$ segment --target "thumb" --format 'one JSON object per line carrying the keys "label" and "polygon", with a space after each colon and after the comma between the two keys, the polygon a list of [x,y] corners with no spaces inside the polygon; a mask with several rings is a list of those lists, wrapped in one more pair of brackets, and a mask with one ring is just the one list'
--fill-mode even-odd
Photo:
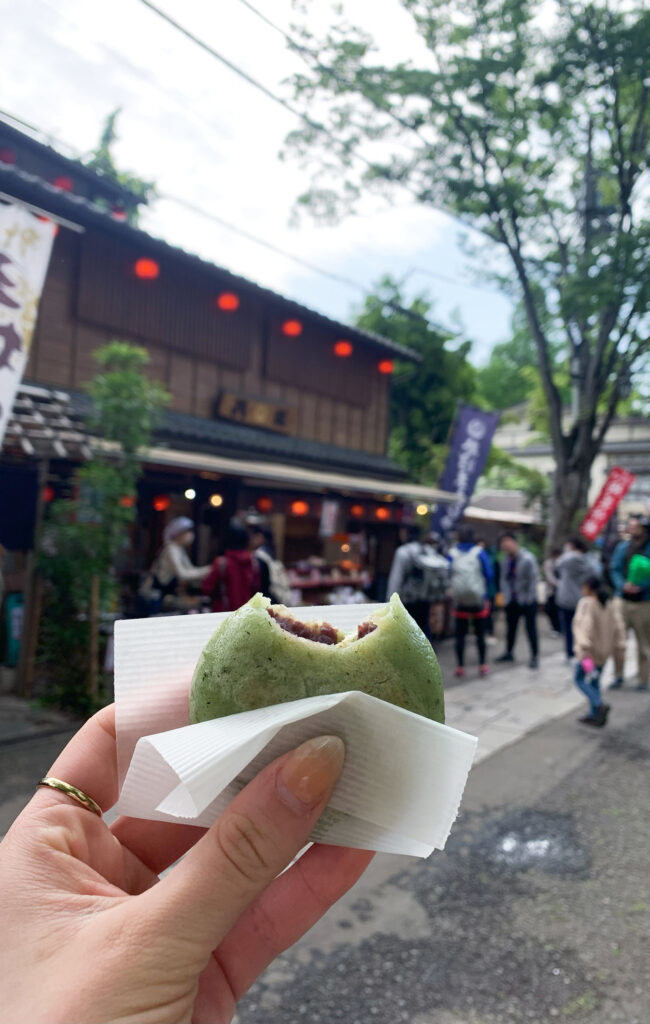
{"label": "thumb", "polygon": [[270,764],[241,791],[216,822],[183,859],[161,882],[138,899],[153,902],[153,915],[185,945],[207,954],[219,944],[245,909],[291,861],[308,840],[309,834],[330,798],[343,766],[345,750],[342,740],[335,736],[322,736],[310,740]]}

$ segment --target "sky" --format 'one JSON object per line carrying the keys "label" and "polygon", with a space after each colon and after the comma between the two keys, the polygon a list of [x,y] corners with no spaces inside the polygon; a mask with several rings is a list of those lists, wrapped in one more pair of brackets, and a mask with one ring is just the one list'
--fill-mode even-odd
{"label": "sky", "polygon": [[[407,299],[425,291],[434,302],[433,321],[457,329],[459,321],[473,343],[472,360],[483,362],[494,344],[508,338],[512,301],[481,280],[459,244],[460,225],[443,213],[416,205],[409,193],[394,193],[391,203],[379,196],[365,196],[358,214],[332,226],[317,225],[304,214],[297,226],[291,224],[295,199],[310,186],[310,170],[279,156],[285,136],[301,123],[167,24],[138,0],[111,0],[111,4],[73,0],[0,0],[3,27],[0,39],[0,109],[50,134],[54,146],[72,155],[86,154],[96,145],[105,116],[122,106],[114,155],[117,166],[154,181],[160,194],[180,198],[322,269],[356,282],[360,288],[329,280],[168,199],[158,199],[142,217],[141,226],[150,233],[344,322],[363,302],[363,296],[384,273],[403,280]],[[284,39],[237,0],[159,0],[158,6],[276,94],[291,99],[286,77],[305,66],[288,51]],[[411,21],[397,0],[343,0],[347,17],[372,33],[385,60],[427,59]],[[306,16],[310,29],[326,28],[330,15],[329,0],[312,0],[305,16],[295,11],[290,0],[256,0],[255,5],[284,30]]]}

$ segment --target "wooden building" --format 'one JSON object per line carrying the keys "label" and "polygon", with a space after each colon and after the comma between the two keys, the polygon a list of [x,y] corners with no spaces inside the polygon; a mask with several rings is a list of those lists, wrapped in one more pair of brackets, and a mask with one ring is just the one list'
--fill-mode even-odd
{"label": "wooden building", "polygon": [[[173,398],[147,457],[133,549],[137,569],[152,557],[166,519],[180,513],[191,515],[199,526],[197,560],[208,559],[231,514],[264,515],[271,523],[283,555],[290,564],[318,554],[330,565],[343,557],[348,533],[371,537],[375,572],[385,573],[402,524],[414,519],[414,507],[450,497],[434,489],[413,485],[386,455],[390,380],[395,359],[417,362],[418,355],[385,339],[337,322],[152,236],[129,223],[138,199],[120,186],[4,123],[0,123],[0,201],[17,201],[56,222],[58,227],[25,378],[27,386],[57,390],[77,417],[88,407],[82,386],[95,373],[94,350],[114,337],[144,345],[150,354],[149,373],[168,388]],[[48,451],[49,485],[57,495],[65,485],[75,458]],[[37,458],[20,447],[20,408],[5,442],[2,464]]]}

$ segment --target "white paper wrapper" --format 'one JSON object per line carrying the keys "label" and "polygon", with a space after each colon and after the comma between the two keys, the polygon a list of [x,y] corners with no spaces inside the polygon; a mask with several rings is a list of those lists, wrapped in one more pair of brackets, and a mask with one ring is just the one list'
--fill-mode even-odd
{"label": "white paper wrapper", "polygon": [[[116,622],[115,683],[118,765],[122,785],[117,811],[132,816],[210,826],[237,792],[267,763],[309,738],[327,733],[339,734],[346,744],[346,762],[330,803],[310,838],[315,841],[425,857],[445,844],[458,809],[477,743],[475,738],[359,692],[309,698],[194,725],[188,725],[188,693],[193,671],[201,650],[224,615],[212,614]],[[299,614],[307,620],[325,618],[340,630],[351,631],[377,607],[369,605],[300,608]]]}

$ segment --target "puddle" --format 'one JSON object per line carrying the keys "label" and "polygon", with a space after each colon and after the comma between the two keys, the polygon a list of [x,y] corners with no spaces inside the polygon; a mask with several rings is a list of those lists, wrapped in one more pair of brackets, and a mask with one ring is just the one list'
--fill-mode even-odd
{"label": "puddle", "polygon": [[525,810],[510,813],[480,832],[475,841],[473,852],[489,862],[492,867],[505,871],[524,871],[534,868],[553,873],[570,873],[583,872],[589,865],[588,853],[577,841],[571,816]]}

